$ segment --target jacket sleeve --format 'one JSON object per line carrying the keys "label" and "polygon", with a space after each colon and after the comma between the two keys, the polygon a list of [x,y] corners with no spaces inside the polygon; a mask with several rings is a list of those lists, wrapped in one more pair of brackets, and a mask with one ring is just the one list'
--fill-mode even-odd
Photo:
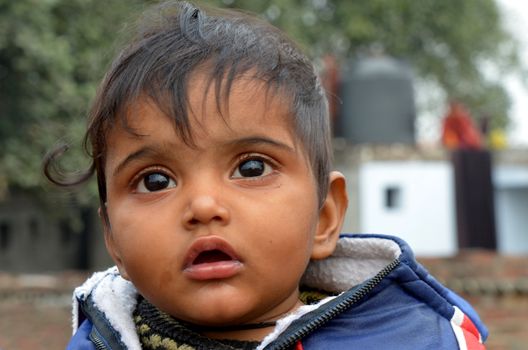
{"label": "jacket sleeve", "polygon": [[479,331],[473,322],[461,309],[456,306],[454,306],[455,311],[453,316],[451,319],[451,325],[455,334],[458,343],[461,350],[485,350],[482,337]]}
{"label": "jacket sleeve", "polygon": [[92,329],[92,323],[86,319],[80,326],[75,334],[74,334],[66,348],[66,350],[96,350],[95,346],[89,337]]}

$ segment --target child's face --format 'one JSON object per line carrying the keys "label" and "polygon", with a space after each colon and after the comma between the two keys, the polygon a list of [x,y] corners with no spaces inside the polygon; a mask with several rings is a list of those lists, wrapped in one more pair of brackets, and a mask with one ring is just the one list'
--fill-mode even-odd
{"label": "child's face", "polygon": [[302,147],[291,130],[287,109],[277,97],[266,102],[263,86],[252,81],[240,80],[234,84],[224,121],[217,110],[214,93],[210,92],[204,102],[204,79],[195,79],[189,90],[191,122],[196,147],[189,147],[178,136],[171,120],[147,100],[138,101],[129,109],[128,122],[138,136],[118,126],[110,132],[106,166],[107,204],[110,226],[106,235],[108,248],[124,277],[131,280],[143,296],[164,311],[178,318],[198,324],[221,325],[260,322],[277,318],[298,306],[298,283],[314,250],[313,238],[320,229],[316,183]]}

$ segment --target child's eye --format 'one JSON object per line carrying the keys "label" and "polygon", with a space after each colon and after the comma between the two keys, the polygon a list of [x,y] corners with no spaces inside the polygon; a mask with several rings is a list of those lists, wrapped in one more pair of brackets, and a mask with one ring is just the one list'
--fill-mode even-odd
{"label": "child's eye", "polygon": [[140,180],[137,185],[136,190],[139,193],[146,193],[160,191],[169,188],[175,187],[176,185],[175,181],[171,178],[165,174],[160,172],[152,172],[142,176]]}
{"label": "child's eye", "polygon": [[251,158],[243,161],[239,163],[239,164],[233,173],[232,178],[242,178],[257,177],[264,176],[270,174],[273,170],[272,166],[262,159],[258,158]]}

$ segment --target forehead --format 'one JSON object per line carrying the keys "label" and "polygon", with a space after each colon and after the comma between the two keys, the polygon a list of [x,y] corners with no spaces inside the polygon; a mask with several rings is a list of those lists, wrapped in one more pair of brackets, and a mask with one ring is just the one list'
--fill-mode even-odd
{"label": "forehead", "polygon": [[[193,144],[198,140],[209,135],[211,130],[225,129],[226,132],[235,133],[254,132],[259,128],[262,132],[272,127],[276,133],[279,128],[286,133],[297,143],[297,139],[294,130],[291,99],[283,93],[281,88],[276,88],[248,75],[237,77],[229,87],[223,82],[211,81],[204,73],[194,73],[186,86],[186,97],[185,116],[179,115],[169,103],[174,103],[172,99],[155,99],[143,95],[128,104],[120,118],[123,123],[118,123],[116,129],[127,131],[132,135],[138,136],[143,135],[149,117],[162,116],[172,123],[174,131],[187,143]],[[188,128],[190,141],[184,139]]]}
{"label": "forehead", "polygon": [[136,159],[135,164],[139,164],[138,159],[174,162],[181,165],[197,164],[200,160],[217,161],[222,163],[222,159],[230,159],[236,154],[251,152],[265,153],[289,162],[300,165],[311,174],[308,158],[304,148],[292,131],[288,107],[283,105],[281,98],[277,96],[269,98],[259,84],[247,81],[237,81],[233,86],[226,104],[218,108],[215,93],[203,94],[203,82],[197,82],[189,87],[189,101],[188,112],[192,144],[182,138],[171,116],[166,115],[151,99],[143,97],[131,104],[125,117],[126,127],[115,126],[109,133],[105,160],[106,176],[113,176],[126,167],[122,164],[129,164],[129,159]]}

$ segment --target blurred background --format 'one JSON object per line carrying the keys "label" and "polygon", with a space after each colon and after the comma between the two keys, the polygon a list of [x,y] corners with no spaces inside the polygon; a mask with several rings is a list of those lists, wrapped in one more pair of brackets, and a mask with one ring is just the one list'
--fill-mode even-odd
{"label": "blurred background", "polygon": [[[201,2],[252,11],[286,31],[312,56],[328,93],[334,134],[335,166],[347,176],[350,206],[345,222],[345,231],[386,233],[400,236],[410,243],[420,261],[444,283],[471,301],[491,330],[488,349],[523,349],[528,343],[528,92],[528,4],[522,0],[354,0],[303,0],[259,1],[219,0]],[[71,290],[93,272],[111,264],[104,247],[97,211],[96,185],[94,181],[74,191],[63,191],[48,184],[41,173],[42,157],[60,141],[72,145],[59,164],[62,170],[74,174],[90,166],[82,144],[86,113],[97,86],[127,30],[127,26],[146,6],[159,2],[146,0],[0,0],[0,349],[63,349],[70,336]]]}

